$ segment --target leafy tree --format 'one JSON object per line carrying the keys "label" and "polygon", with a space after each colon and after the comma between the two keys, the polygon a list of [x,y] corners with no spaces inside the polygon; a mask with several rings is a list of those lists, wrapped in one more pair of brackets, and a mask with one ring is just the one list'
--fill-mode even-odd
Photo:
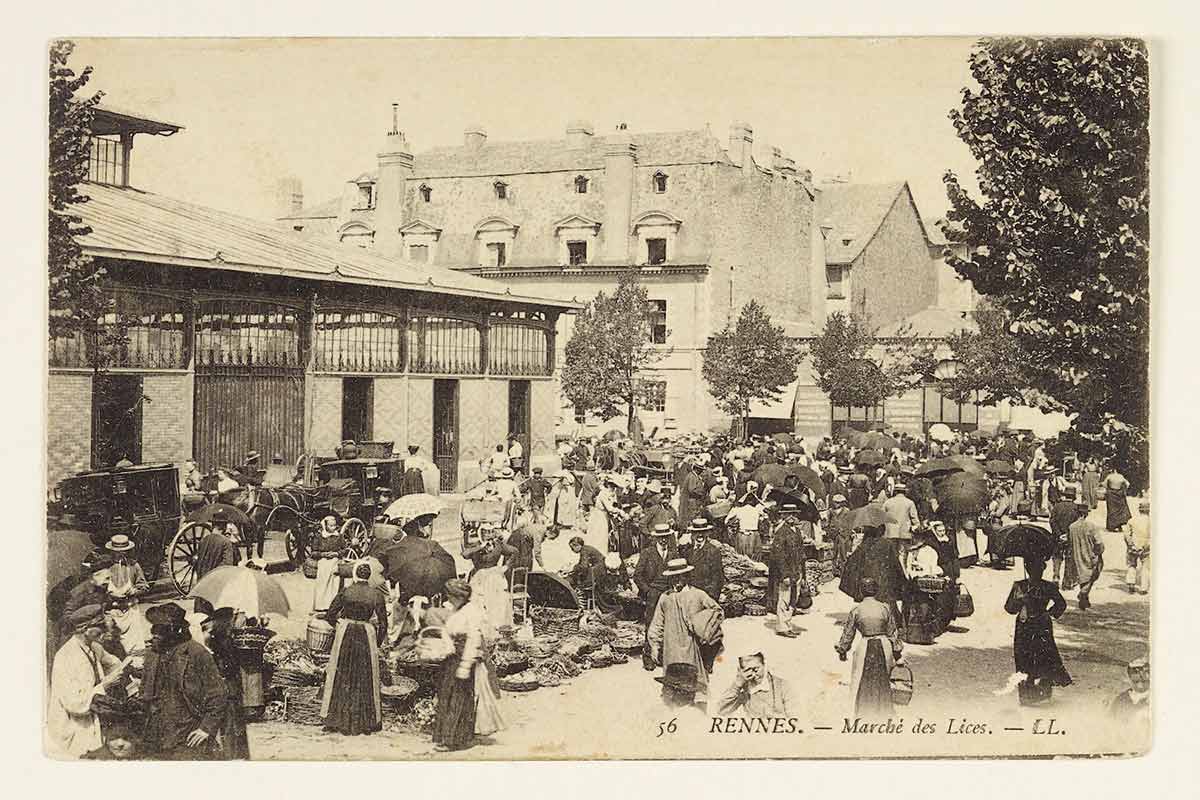
{"label": "leafy tree", "polygon": [[49,335],[56,339],[79,339],[83,344],[90,363],[96,370],[105,365],[108,356],[123,344],[122,325],[101,325],[101,320],[114,309],[112,297],[101,286],[106,271],[82,251],[77,238],[91,232],[74,208],[88,201],[88,197],[79,191],[79,184],[87,179],[92,124],[95,108],[103,94],[99,92],[88,97],[76,96],[90,80],[92,68],[87,66],[78,74],[67,64],[75,43],[68,41],[57,41],[51,44],[49,71],[49,190],[48,246],[49,298]]}
{"label": "leafy tree", "polygon": [[735,327],[728,326],[710,338],[703,358],[702,373],[719,407],[739,421],[739,430],[745,435],[748,412],[752,401],[774,402],[779,399],[782,388],[796,379],[797,366],[804,356],[803,349],[785,336],[783,328],[772,324],[770,317],[757,302],[752,300],[742,308]]}
{"label": "leafy tree", "polygon": [[1034,380],[1035,365],[1031,364],[1011,330],[1011,323],[1007,313],[983,300],[971,314],[978,330],[961,330],[947,337],[946,342],[959,364],[957,374],[943,381],[939,389],[943,395],[957,402],[969,402],[977,392],[980,403],[987,403],[1008,399],[1025,403],[1031,400],[1030,388]]}
{"label": "leafy tree", "polygon": [[1041,405],[1077,413],[1073,423],[1080,432],[1106,442],[1133,483],[1145,478],[1147,469],[1149,300],[1148,59],[1144,43],[1130,39],[1005,39],[978,42],[969,58],[977,88],[964,89],[961,105],[949,117],[978,162],[979,201],[967,193],[950,171],[944,178],[952,208],[948,218],[961,229],[967,257],[949,260],[956,270],[1011,319],[1013,335],[1029,363],[1038,365],[1031,386],[1042,392]]}
{"label": "leafy tree", "polygon": [[913,335],[910,325],[901,326],[892,336],[880,339],[867,318],[856,314],[847,315],[837,312],[828,317],[821,335],[811,342],[809,350],[819,386],[836,406],[875,406],[919,386],[935,364],[933,344]]}
{"label": "leafy tree", "polygon": [[668,353],[652,343],[649,301],[646,290],[638,281],[634,269],[621,274],[617,288],[612,295],[601,292],[576,316],[572,335],[566,346],[562,380],[564,394],[578,411],[592,411],[605,420],[618,416],[625,409],[629,433],[633,432],[635,411],[641,395],[639,376]]}

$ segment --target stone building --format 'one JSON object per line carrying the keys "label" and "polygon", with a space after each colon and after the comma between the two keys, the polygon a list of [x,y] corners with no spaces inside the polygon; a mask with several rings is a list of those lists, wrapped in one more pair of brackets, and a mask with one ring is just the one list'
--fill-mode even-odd
{"label": "stone building", "polygon": [[249,448],[293,462],[304,451],[327,457],[342,439],[393,441],[399,454],[416,444],[442,468],[444,490],[463,489],[480,479],[477,463],[510,433],[522,439],[532,464],[555,467],[553,421],[558,402],[553,376],[557,316],[578,307],[572,303],[525,294],[472,275],[328,241],[300,238],[280,227],[134,189],[130,180],[130,153],[135,135],[176,134],[182,127],[100,107],[94,124],[89,181],[82,189],[90,199],[77,212],[92,230],[80,243],[107,271],[107,288],[116,296],[116,312],[102,324],[127,326],[124,344],[101,351],[82,337],[53,338],[49,344],[48,485],[72,473],[127,458],[135,462],[178,462],[194,456],[204,470],[239,464]]}
{"label": "stone building", "polygon": [[[623,129],[601,137],[589,122],[572,122],[560,139],[494,143],[479,125],[466,129],[463,144],[411,154],[400,135],[398,148],[379,153],[376,168],[347,182],[342,197],[305,209],[295,180],[281,183],[282,223],[304,235],[340,241],[506,283],[511,291],[588,300],[601,290],[612,290],[621,271],[635,268],[648,291],[655,316],[655,341],[669,353],[648,378],[641,415],[646,431],[681,432],[725,424],[701,378],[701,357],[709,336],[722,328],[751,299],[757,299],[791,335],[802,336],[824,308],[823,261],[811,174],[773,148],[768,157],[755,157],[752,127],[735,123],[725,144],[707,130],[636,134]],[[559,408],[559,420],[566,429],[576,429],[571,408]],[[559,323],[559,348],[570,335],[570,318]],[[598,420],[582,427],[599,431]]]}

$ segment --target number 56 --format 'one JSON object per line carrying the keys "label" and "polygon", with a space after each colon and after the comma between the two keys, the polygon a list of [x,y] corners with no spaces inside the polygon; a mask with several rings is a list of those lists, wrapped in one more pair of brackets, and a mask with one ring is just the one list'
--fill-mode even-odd
{"label": "number 56", "polygon": [[670,734],[676,733],[677,727],[676,723],[678,718],[674,718],[668,722],[660,722],[658,725],[658,731],[656,738],[662,737],[665,733]]}

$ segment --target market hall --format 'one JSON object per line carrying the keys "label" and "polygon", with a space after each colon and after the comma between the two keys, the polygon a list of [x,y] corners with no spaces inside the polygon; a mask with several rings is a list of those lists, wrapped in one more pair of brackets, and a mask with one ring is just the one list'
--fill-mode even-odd
{"label": "market hall", "polygon": [[78,335],[49,342],[48,485],[87,468],[108,466],[123,458],[134,463],[196,461],[205,472],[238,464],[251,449],[294,463],[303,452],[328,453],[344,440],[388,441],[421,448],[441,469],[443,491],[461,490],[479,480],[477,463],[510,434],[519,438],[532,465],[553,460],[556,393],[553,384],[556,321],[575,303],[514,294],[486,280],[428,264],[412,264],[355,247],[313,240],[288,229],[132,188],[130,181],[132,143],[137,134],[172,136],[183,127],[100,106],[97,110],[86,202],[76,210],[91,232],[79,240],[85,253],[102,263],[117,310],[103,320],[102,330],[119,331],[115,348]]}

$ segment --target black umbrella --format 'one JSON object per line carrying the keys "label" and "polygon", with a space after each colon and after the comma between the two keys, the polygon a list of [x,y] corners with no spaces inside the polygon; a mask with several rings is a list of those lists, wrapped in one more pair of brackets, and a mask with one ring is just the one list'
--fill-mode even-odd
{"label": "black umbrella", "polygon": [[945,458],[937,458],[928,460],[919,464],[913,473],[917,476],[935,478],[953,473],[962,472],[964,469],[962,465],[947,457]]}
{"label": "black umbrella", "polygon": [[985,467],[987,474],[997,476],[1004,476],[1011,475],[1014,469],[1013,464],[1007,460],[999,459],[991,459],[986,462]]}
{"label": "black umbrella", "polygon": [[844,521],[850,528],[871,528],[883,526],[889,521],[888,514],[881,503],[871,502],[859,508],[849,511]]}
{"label": "black umbrella", "polygon": [[1053,534],[1047,529],[1026,523],[1017,523],[996,530],[989,541],[989,545],[995,555],[1005,558],[1019,556],[1027,560],[1047,561],[1053,556],[1055,542]]}
{"label": "black umbrella", "polygon": [[855,464],[860,465],[877,466],[886,463],[886,459],[883,454],[875,450],[866,449],[858,453],[855,458]]}
{"label": "black umbrella", "polygon": [[780,509],[787,504],[797,505],[799,519],[816,523],[819,519],[819,512],[809,499],[803,493],[773,487],[766,499],[775,502]]}
{"label": "black umbrella", "polygon": [[773,434],[771,438],[775,441],[783,444],[789,447],[795,442],[794,436],[792,434],[783,432]]}
{"label": "black umbrella", "polygon": [[783,486],[786,478],[789,473],[785,466],[777,463],[772,463],[760,466],[753,472],[751,477],[761,485],[769,485],[777,487]]}
{"label": "black umbrella", "polygon": [[456,576],[457,570],[453,556],[432,540],[410,535],[383,551],[383,559],[386,578],[399,586],[399,600],[405,604],[412,596],[421,595],[428,597],[442,593],[446,582]]}
{"label": "black umbrella", "polygon": [[989,495],[986,479],[978,475],[966,473],[955,473],[945,477],[934,488],[940,508],[956,514],[972,514],[978,512],[987,506]]}
{"label": "black umbrella", "polygon": [[810,468],[800,464],[786,466],[786,468],[789,474],[796,476],[800,485],[807,487],[818,497],[822,496],[826,493],[826,488],[821,478],[815,471]]}

